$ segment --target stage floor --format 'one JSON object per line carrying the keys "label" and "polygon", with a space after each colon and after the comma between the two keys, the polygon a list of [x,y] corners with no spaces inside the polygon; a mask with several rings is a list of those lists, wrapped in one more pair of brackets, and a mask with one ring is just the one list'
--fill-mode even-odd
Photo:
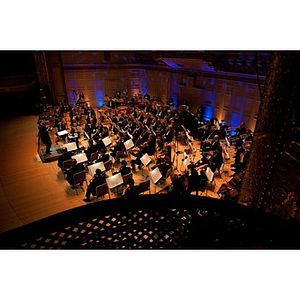
{"label": "stage floor", "polygon": [[[82,201],[85,196],[86,184],[77,190],[78,194],[69,185],[60,169],[57,165],[57,159],[47,162],[43,162],[37,150],[37,135],[38,131],[37,124],[37,116],[23,116],[0,121],[0,137],[1,141],[0,150],[1,157],[0,164],[0,178],[1,182],[0,189],[0,209],[1,213],[0,224],[0,232],[4,232],[66,210],[83,205],[89,205]],[[229,181],[232,173],[230,170],[234,148],[230,148],[231,155],[231,160],[226,162],[221,177],[215,176],[215,185],[213,190],[205,190],[204,195],[211,197],[218,198],[216,192],[223,183]],[[151,183],[150,188],[150,193],[157,193],[171,183],[170,177],[164,184],[155,185]],[[143,171],[138,170],[133,175],[136,185],[147,177],[147,170]],[[176,173],[182,173],[181,163],[184,154],[179,154],[177,164],[176,157],[174,163],[177,168]],[[53,158],[58,155],[57,150],[60,145],[56,145],[54,132],[52,135],[52,144],[55,150],[50,156]],[[199,142],[195,141],[196,152],[195,161],[200,160]],[[81,145],[86,145],[88,140],[82,140]],[[179,145],[179,150],[182,151],[186,146]],[[151,169],[155,162],[154,157],[152,157]],[[44,151],[45,146],[41,144],[41,151]],[[118,196],[111,193],[111,199]],[[127,157],[128,162],[134,157]],[[109,171],[107,176],[111,176],[111,171]],[[108,194],[103,199],[108,200]],[[87,175],[88,180],[92,178]],[[102,201],[99,197],[98,201]],[[173,151],[172,160],[174,155]]]}

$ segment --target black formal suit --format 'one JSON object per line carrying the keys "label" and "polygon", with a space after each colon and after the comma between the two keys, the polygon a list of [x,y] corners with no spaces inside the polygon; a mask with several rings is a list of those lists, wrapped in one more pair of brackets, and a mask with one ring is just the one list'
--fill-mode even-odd
{"label": "black formal suit", "polygon": [[89,201],[90,198],[90,196],[92,193],[95,197],[96,193],[96,187],[105,183],[106,183],[106,178],[108,177],[104,174],[99,175],[101,176],[95,176],[93,180],[90,183],[88,188],[87,189],[86,193],[86,197]]}
{"label": "black formal suit", "polygon": [[39,136],[42,141],[45,144],[46,148],[46,154],[48,154],[50,153],[51,143],[52,143],[46,126],[42,125],[40,125],[39,128]]}
{"label": "black formal suit", "polygon": [[67,176],[66,179],[73,188],[74,184],[73,175],[84,170],[84,167],[82,163],[77,164],[73,165],[73,167],[67,172]]}
{"label": "black formal suit", "polygon": [[62,168],[62,165],[63,161],[70,160],[72,155],[72,152],[66,152],[64,153],[59,157],[57,165],[58,165],[58,167]]}

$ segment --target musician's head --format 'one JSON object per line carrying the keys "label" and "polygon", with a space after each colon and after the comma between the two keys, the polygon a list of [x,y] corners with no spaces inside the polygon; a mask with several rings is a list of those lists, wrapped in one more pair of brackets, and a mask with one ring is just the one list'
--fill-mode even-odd
{"label": "musician's head", "polygon": [[121,163],[122,166],[126,167],[127,165],[127,161],[125,160],[124,159]]}
{"label": "musician's head", "polygon": [[100,176],[102,172],[101,171],[101,170],[97,168],[95,172],[96,175],[99,176]]}
{"label": "musician's head", "polygon": [[127,182],[130,187],[134,186],[134,182],[135,184],[134,179],[133,180],[132,178],[127,181]]}
{"label": "musician's head", "polygon": [[214,135],[213,139],[217,141],[218,139],[219,141],[219,136],[218,135]]}
{"label": "musician's head", "polygon": [[194,165],[193,164],[189,164],[187,167],[187,170],[190,171],[193,169],[194,169]]}
{"label": "musician's head", "polygon": [[171,161],[170,157],[166,155],[164,159],[165,162],[170,162]]}

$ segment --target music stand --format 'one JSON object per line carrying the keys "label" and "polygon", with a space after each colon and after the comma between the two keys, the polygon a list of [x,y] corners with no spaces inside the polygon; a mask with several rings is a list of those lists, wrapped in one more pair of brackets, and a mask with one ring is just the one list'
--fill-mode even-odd
{"label": "music stand", "polygon": [[63,147],[67,148],[67,152],[70,152],[78,149],[77,146],[76,142],[72,142],[70,143],[64,144]]}
{"label": "music stand", "polygon": [[89,166],[88,165],[88,170],[91,176],[94,176],[96,169],[100,169],[102,171],[100,172],[105,172],[106,170],[106,169],[103,162],[102,161],[97,163],[96,163]]}
{"label": "music stand", "polygon": [[121,173],[117,173],[117,174],[111,176],[107,178],[106,179],[107,184],[110,190],[111,190],[120,186],[124,183],[123,178]]}
{"label": "music stand", "polygon": [[72,159],[76,159],[77,163],[83,163],[88,161],[87,157],[85,153],[80,153],[78,154],[77,154],[73,156],[71,156]]}
{"label": "music stand", "polygon": [[210,167],[207,167],[205,172],[206,176],[209,181],[210,182],[212,183],[214,179],[214,174],[211,169]]}
{"label": "music stand", "polygon": [[132,140],[133,139],[130,139],[128,140],[123,143],[126,149],[126,150],[130,150],[131,149],[135,146]]}
{"label": "music stand", "polygon": [[[151,159],[147,153],[145,153],[140,159],[144,166],[147,167],[150,165],[151,161]],[[143,167],[142,170],[142,176],[144,176],[144,178],[147,178],[147,175],[144,175],[143,171]],[[149,168],[148,169],[149,171]]]}
{"label": "music stand", "polygon": [[154,183],[155,187],[155,194],[156,192],[156,185],[162,177],[162,175],[158,167],[156,167],[156,168],[152,170],[149,174],[149,176],[152,182]]}
{"label": "music stand", "polygon": [[68,135],[68,131],[66,130],[61,130],[63,131],[58,131],[57,134],[60,138],[61,137],[65,135]]}
{"label": "music stand", "polygon": [[111,145],[112,143],[111,139],[107,136],[108,137],[103,138],[102,141],[106,147]]}

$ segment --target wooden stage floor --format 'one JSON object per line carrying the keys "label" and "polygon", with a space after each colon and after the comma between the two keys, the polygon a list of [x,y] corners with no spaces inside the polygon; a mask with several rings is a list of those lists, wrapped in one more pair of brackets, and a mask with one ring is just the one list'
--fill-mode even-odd
{"label": "wooden stage floor", "polygon": [[[57,161],[42,162],[38,154],[37,149],[38,135],[37,116],[24,116],[0,120],[0,138],[1,142],[0,147],[0,210],[1,214],[0,223],[0,233],[16,228],[60,212],[80,206],[87,205],[83,200],[85,195],[86,185],[83,186],[84,190],[79,188],[77,196],[75,190],[71,189],[63,174],[57,166]],[[233,147],[229,149],[231,159],[225,163],[221,178],[216,176],[214,191],[208,190],[206,195],[216,198],[220,198],[216,193],[222,183],[229,181],[231,173],[230,168],[234,151]],[[158,192],[172,182],[169,177],[165,184],[154,186],[151,182],[151,193]],[[143,180],[142,171],[138,170],[133,175],[136,184]],[[181,165],[182,155],[178,156],[178,169]],[[200,152],[196,151],[195,161],[199,160]],[[99,197],[98,201],[109,200],[107,195],[101,200]],[[183,150],[184,146],[179,145],[179,150]],[[194,146],[199,150],[196,140]],[[107,175],[112,175],[110,170]],[[40,148],[46,148],[43,144]],[[51,144],[55,147],[55,142]],[[113,193],[110,198],[114,198]],[[153,162],[150,167],[154,165]]]}

